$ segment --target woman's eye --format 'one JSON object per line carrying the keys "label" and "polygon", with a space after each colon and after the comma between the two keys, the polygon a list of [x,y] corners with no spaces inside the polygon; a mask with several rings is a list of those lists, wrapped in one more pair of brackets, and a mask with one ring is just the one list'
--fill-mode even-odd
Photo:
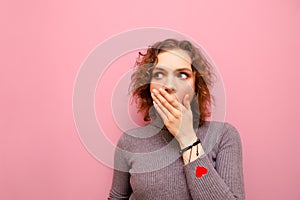
{"label": "woman's eye", "polygon": [[157,72],[153,74],[153,77],[159,79],[163,77],[163,73],[159,72]]}
{"label": "woman's eye", "polygon": [[190,76],[188,74],[184,72],[180,72],[178,75],[178,78],[182,79],[186,79]]}

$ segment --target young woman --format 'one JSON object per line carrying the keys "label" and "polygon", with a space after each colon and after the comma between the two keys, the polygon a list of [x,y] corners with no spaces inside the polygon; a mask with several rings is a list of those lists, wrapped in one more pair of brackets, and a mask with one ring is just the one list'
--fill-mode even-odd
{"label": "young woman", "polygon": [[209,121],[205,120],[210,116],[210,106],[212,102],[211,94],[209,89],[212,85],[212,67],[203,54],[189,41],[180,41],[173,39],[158,42],[149,48],[145,54],[140,53],[140,56],[136,63],[136,70],[132,76],[131,89],[133,98],[137,100],[139,111],[144,112],[144,121],[151,121],[148,125],[127,131],[119,140],[115,154],[115,166],[112,186],[108,199],[125,199],[138,200],[169,199],[176,200],[201,199],[205,200],[216,199],[224,200],[235,199],[245,199],[242,162],[242,151],[240,138],[236,129],[228,123]]}

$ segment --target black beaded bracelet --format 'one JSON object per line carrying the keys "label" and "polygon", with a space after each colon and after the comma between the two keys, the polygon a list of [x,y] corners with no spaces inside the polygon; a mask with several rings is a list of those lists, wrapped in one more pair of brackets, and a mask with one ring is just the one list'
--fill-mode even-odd
{"label": "black beaded bracelet", "polygon": [[200,143],[200,139],[197,139],[196,142],[195,142],[192,144],[179,151],[180,155],[181,155],[186,151],[190,149],[194,146],[198,145]]}

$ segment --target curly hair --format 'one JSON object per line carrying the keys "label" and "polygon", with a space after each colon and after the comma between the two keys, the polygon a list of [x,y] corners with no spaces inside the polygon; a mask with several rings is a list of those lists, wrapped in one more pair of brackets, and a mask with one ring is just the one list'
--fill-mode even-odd
{"label": "curly hair", "polygon": [[152,77],[152,72],[154,68],[158,61],[157,57],[159,53],[170,50],[179,49],[186,51],[190,57],[192,62],[191,64],[192,70],[195,74],[195,95],[191,103],[191,107],[193,114],[193,118],[194,124],[201,126],[207,117],[211,117],[211,106],[213,98],[211,95],[209,88],[213,85],[213,80],[214,74],[212,65],[208,61],[203,53],[198,49],[190,42],[186,40],[181,41],[174,39],[166,39],[166,40],[158,42],[148,48],[144,54],[140,52],[135,64],[135,70],[131,77],[131,81],[130,85],[129,90],[132,96],[132,98],[136,100],[137,106],[139,112],[144,112],[144,121],[150,121],[151,117],[156,115],[154,111],[152,114],[150,109],[153,105],[153,101],[151,95],[150,88],[150,84]]}

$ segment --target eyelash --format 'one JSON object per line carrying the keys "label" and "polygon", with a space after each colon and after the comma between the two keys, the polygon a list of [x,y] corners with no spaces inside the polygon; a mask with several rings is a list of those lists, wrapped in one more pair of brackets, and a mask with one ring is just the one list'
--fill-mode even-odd
{"label": "eyelash", "polygon": [[[190,77],[188,73],[182,72],[181,71],[178,75],[179,78],[184,79],[188,79]],[[182,75],[185,75],[187,77],[183,78],[179,77]]]}
{"label": "eyelash", "polygon": [[[190,76],[188,73],[184,72],[179,72],[177,75],[178,78],[183,79],[184,79],[184,80],[189,78]],[[161,79],[163,77],[158,77],[159,75],[163,75],[161,76],[165,75],[161,72],[155,72],[153,75],[153,77],[157,79]],[[185,78],[181,78],[182,74],[183,75],[187,76]]]}
{"label": "eyelash", "polygon": [[154,78],[159,79],[161,79],[157,76],[160,74],[163,75],[163,73],[161,72],[155,72],[153,75]]}

